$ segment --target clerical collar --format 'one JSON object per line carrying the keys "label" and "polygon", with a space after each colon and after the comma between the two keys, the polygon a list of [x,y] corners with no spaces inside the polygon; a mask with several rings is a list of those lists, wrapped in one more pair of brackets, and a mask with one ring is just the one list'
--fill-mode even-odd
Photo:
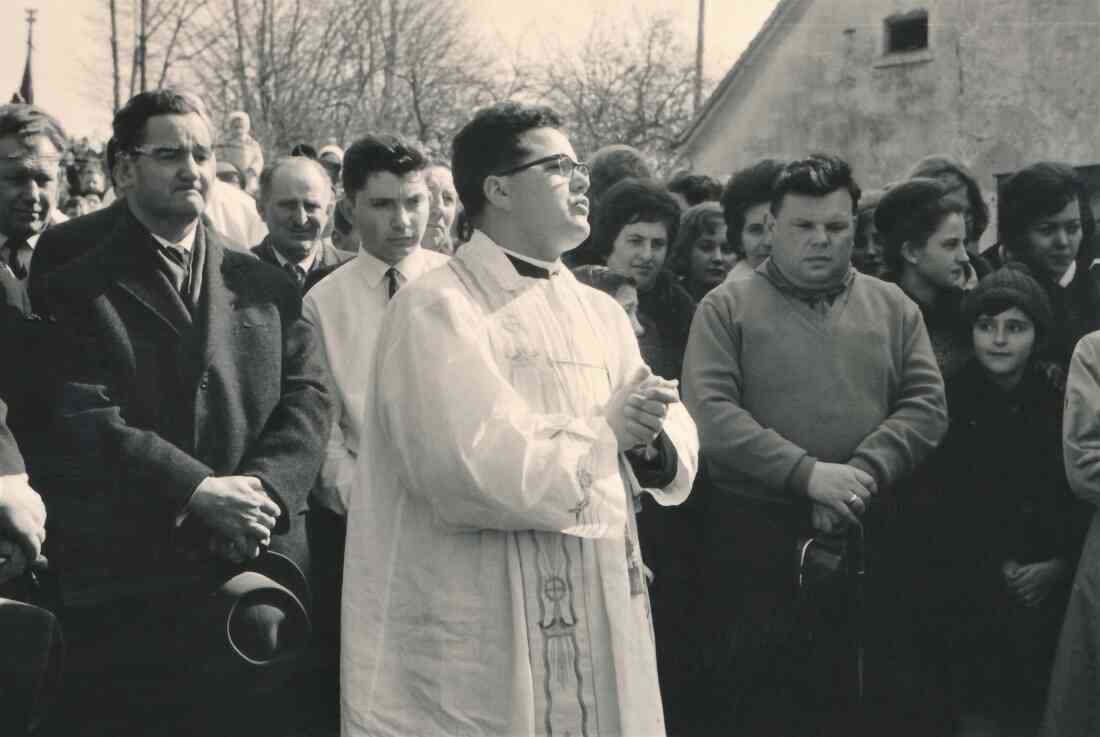
{"label": "clerical collar", "polygon": [[557,274],[562,267],[560,260],[551,262],[533,258],[524,254],[520,254],[504,247],[500,247],[521,277],[548,279]]}
{"label": "clerical collar", "polygon": [[1076,274],[1077,267],[1076,266],[1076,261],[1072,261],[1070,266],[1058,281],[1059,286],[1064,288],[1069,286]]}
{"label": "clerical collar", "polygon": [[192,251],[197,232],[197,227],[191,229],[190,232],[177,242],[170,241],[150,231],[150,233],[157,242],[164,247],[181,249],[189,253]]}

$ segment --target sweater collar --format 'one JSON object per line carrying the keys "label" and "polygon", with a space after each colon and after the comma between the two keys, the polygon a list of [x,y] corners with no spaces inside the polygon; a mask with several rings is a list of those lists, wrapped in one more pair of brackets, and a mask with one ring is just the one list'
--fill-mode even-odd
{"label": "sweater collar", "polygon": [[824,301],[831,305],[839,295],[843,294],[850,286],[855,278],[856,270],[850,266],[838,283],[812,288],[802,287],[794,284],[780,269],[769,257],[757,271],[761,273],[781,292],[813,306],[819,302]]}

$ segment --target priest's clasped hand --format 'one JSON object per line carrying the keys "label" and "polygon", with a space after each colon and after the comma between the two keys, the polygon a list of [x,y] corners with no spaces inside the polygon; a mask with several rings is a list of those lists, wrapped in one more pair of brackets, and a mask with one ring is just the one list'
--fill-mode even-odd
{"label": "priest's clasped hand", "polygon": [[619,449],[624,451],[651,442],[661,431],[670,405],[679,401],[678,382],[667,380],[654,374],[643,365],[629,381],[613,394],[606,407],[606,418],[617,439]]}

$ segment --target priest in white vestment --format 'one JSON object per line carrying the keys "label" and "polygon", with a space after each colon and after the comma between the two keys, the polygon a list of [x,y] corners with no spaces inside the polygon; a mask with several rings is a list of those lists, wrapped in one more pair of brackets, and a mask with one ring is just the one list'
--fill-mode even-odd
{"label": "priest in white vestment", "polygon": [[[408,285],[392,299],[377,345],[374,378],[367,390],[356,483],[349,500],[342,612],[342,732],[345,737],[428,735],[647,737],[665,734],[651,623],[633,512],[637,495],[648,492],[662,505],[680,504],[688,495],[697,467],[698,441],[694,425],[678,400],[675,384],[648,374],[625,312],[611,297],[577,282],[559,259],[587,236],[587,176],[552,110],[505,103],[480,111],[454,141],[454,176],[465,210],[478,230],[449,263]],[[641,488],[626,456],[649,444],[666,470],[660,488]]]}

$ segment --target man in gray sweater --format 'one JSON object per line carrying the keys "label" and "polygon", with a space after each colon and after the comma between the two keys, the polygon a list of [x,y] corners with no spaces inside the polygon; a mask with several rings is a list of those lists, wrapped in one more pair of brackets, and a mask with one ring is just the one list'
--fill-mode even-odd
{"label": "man in gray sweater", "polygon": [[832,156],[816,155],[788,164],[777,177],[772,204],[774,239],[771,257],[745,279],[724,282],[701,302],[692,325],[682,376],[684,400],[698,427],[709,483],[705,557],[713,566],[703,604],[711,635],[718,638],[714,704],[720,713],[701,707],[714,726],[726,721],[742,734],[852,733],[850,717],[855,680],[844,681],[839,673],[830,680],[813,675],[823,659],[844,657],[851,613],[845,609],[814,615],[832,617],[831,642],[799,643],[796,541],[810,532],[839,533],[859,523],[872,507],[885,507],[892,489],[934,449],[948,426],[944,387],[918,307],[895,286],[858,273],[850,264],[854,210],[860,194],[846,163]]}

